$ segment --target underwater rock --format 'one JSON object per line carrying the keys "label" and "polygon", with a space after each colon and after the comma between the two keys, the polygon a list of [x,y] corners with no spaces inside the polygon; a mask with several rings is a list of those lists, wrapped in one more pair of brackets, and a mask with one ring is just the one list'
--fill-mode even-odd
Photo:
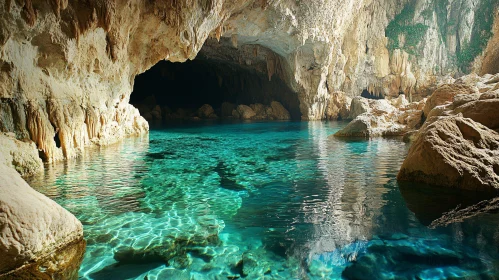
{"label": "underwater rock", "polygon": [[53,201],[34,190],[26,183],[14,169],[0,163],[0,246],[2,253],[0,257],[0,277],[25,279],[30,278],[45,278],[56,277],[72,279],[77,279],[78,271],[85,249],[82,224],[73,215]]}
{"label": "underwater rock", "polygon": [[[446,243],[440,243],[440,240],[409,237],[397,234],[389,238],[375,238],[367,243],[366,248],[342,271],[342,277],[349,279],[385,279],[390,278],[396,275],[402,279],[425,279],[432,275],[438,275],[438,278],[449,278],[466,275],[467,270],[478,271],[486,271],[486,269],[481,267],[481,261],[478,255],[469,255],[463,250],[455,250]],[[431,274],[437,272],[438,269],[438,274]]]}
{"label": "underwater rock", "polygon": [[242,271],[244,276],[254,279],[264,277],[265,274],[269,274],[271,271],[270,262],[265,258],[267,258],[265,250],[261,249],[247,251],[243,253],[242,260]]}
{"label": "underwater rock", "polygon": [[459,209],[459,207],[445,213],[439,218],[433,221],[429,226],[429,228],[434,228],[451,224],[464,221],[465,220],[481,214],[494,212],[499,210],[499,198],[496,198],[491,199],[482,201],[474,205],[465,208]]}
{"label": "underwater rock", "polygon": [[402,165],[397,177],[398,181],[408,181],[421,182],[453,188],[490,191],[499,189],[499,134],[477,122],[461,116],[449,116],[447,117],[433,117],[424,124],[412,145]]}

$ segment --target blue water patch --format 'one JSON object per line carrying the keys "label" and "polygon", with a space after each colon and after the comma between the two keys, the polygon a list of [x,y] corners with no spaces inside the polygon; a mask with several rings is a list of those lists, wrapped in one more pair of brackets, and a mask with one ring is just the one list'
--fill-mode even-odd
{"label": "blue water patch", "polygon": [[31,185],[76,215],[83,222],[87,248],[80,272],[81,279],[407,279],[490,279],[499,273],[499,214],[490,212],[464,221],[433,229],[426,227],[446,211],[472,204],[487,198],[477,194],[437,189],[411,184],[398,185],[395,178],[409,147],[399,139],[338,139],[330,136],[347,124],[342,122],[198,122],[154,128],[147,137],[131,138],[109,147],[88,149],[84,156],[74,161],[47,166],[45,173],[29,179]]}

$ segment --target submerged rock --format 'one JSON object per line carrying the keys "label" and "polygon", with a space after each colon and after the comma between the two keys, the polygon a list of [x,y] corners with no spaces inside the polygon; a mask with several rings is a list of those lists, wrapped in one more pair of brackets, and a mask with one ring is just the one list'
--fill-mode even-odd
{"label": "submerged rock", "polygon": [[446,117],[435,117],[427,121],[420,131],[410,149],[407,156],[402,165],[397,177],[399,181],[413,181],[449,187],[476,190],[499,190],[499,134],[483,125],[463,116],[448,116]]}

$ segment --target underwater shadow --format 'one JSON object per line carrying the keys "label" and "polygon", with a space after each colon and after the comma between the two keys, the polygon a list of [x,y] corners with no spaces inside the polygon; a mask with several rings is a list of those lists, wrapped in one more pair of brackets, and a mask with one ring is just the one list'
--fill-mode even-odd
{"label": "underwater shadow", "polygon": [[413,212],[421,224],[434,228],[438,226],[444,226],[453,222],[458,222],[482,213],[499,210],[499,198],[496,193],[471,191],[432,186],[426,184],[409,182],[398,182],[399,188],[402,196],[406,203],[408,209]]}

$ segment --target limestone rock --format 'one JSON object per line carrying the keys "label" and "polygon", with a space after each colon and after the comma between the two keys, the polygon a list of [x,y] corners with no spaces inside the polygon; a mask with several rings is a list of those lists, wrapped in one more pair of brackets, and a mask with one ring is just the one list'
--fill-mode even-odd
{"label": "limestone rock", "polygon": [[234,115],[234,117],[239,118],[244,120],[248,120],[252,118],[256,115],[254,111],[249,106],[245,105],[238,105],[236,109],[237,115]]}
{"label": "limestone rock", "polygon": [[208,104],[204,104],[198,109],[197,113],[198,117],[202,118],[203,119],[210,119],[217,118],[217,117],[214,110],[212,106]]}
{"label": "limestone rock", "polygon": [[[28,276],[36,278],[49,277],[56,274],[69,276],[66,278],[75,278],[84,253],[84,245],[82,224],[71,214],[53,201],[32,189],[13,168],[0,163],[0,252],[0,276],[24,278]],[[37,267],[42,266],[47,267],[45,272]]]}
{"label": "limestone rock", "polygon": [[282,104],[276,101],[272,101],[270,105],[272,119],[277,120],[287,120],[291,119],[290,114]]}
{"label": "limestone rock", "polygon": [[474,190],[499,190],[499,134],[472,120],[461,116],[449,116],[447,117],[435,117],[427,121],[420,131],[410,149],[407,157],[404,161],[397,177],[401,181],[414,181],[454,188],[458,188]]}
{"label": "limestone rock", "polygon": [[474,94],[478,93],[478,89],[474,86],[471,86],[467,84],[460,84],[457,83],[453,84],[445,84],[439,87],[428,99],[423,110],[425,116],[428,116],[431,110],[435,107],[440,105],[444,105],[448,103],[452,103],[455,95],[462,94]]}
{"label": "limestone rock", "polygon": [[[450,11],[444,17],[422,16],[429,7],[430,14],[436,13],[430,0],[422,0],[402,24],[410,26],[421,24],[428,27],[421,35],[415,46],[410,46],[403,35],[390,37],[387,28],[411,1],[317,1],[297,2],[293,0],[259,1],[251,4],[244,0],[222,1],[111,1],[93,0],[86,1],[7,1],[0,9],[3,20],[0,24],[0,99],[0,129],[5,132],[14,132],[19,139],[29,137],[48,161],[52,161],[75,157],[91,144],[103,145],[115,142],[122,138],[148,132],[147,123],[129,103],[135,77],[162,60],[181,62],[194,58],[210,37],[217,41],[228,41],[231,49],[241,51],[240,56],[230,61],[252,69],[274,81],[278,79],[295,94],[294,98],[303,120],[321,119],[332,113],[326,113],[331,92],[342,91],[349,96],[356,96],[365,89],[377,95],[396,96],[402,91],[410,97],[438,82],[439,77],[458,72],[453,59],[460,46],[469,45],[476,17],[491,12],[483,0],[444,7]],[[442,41],[440,31],[442,22],[463,22]],[[486,65],[495,65],[494,44],[488,44],[483,69],[494,69]],[[149,110],[141,115],[150,119],[158,119],[157,111]],[[219,48],[217,54],[223,58],[226,48]],[[227,81],[218,80],[220,87]],[[53,138],[59,138],[60,147]],[[233,115],[230,111],[222,116]]]}
{"label": "limestone rock", "polygon": [[332,120],[343,119],[347,119],[349,118],[352,99],[342,92],[334,92],[331,96],[328,105],[326,109],[326,119]]}
{"label": "limestone rock", "polygon": [[499,129],[499,98],[495,98],[491,99],[482,99],[469,102],[462,105],[452,110],[454,114],[462,114],[464,117],[469,118],[484,125],[489,128],[495,130]]}
{"label": "limestone rock", "polygon": [[35,145],[32,141],[28,140],[27,142],[20,141],[16,139],[13,134],[0,133],[0,154],[4,155],[0,159],[3,159],[4,161],[0,163],[15,168],[22,176],[26,175],[30,175],[34,174],[43,170],[43,161],[39,158],[38,151]]}
{"label": "limestone rock", "polygon": [[[408,104],[404,107],[396,108],[387,99],[375,100],[368,100],[364,98],[354,98],[352,101],[352,107],[351,116],[354,111],[353,107],[361,108],[367,112],[359,115],[346,126],[335,134],[335,136],[342,137],[367,137],[390,136],[400,136],[404,134],[408,131],[417,128],[421,122],[422,110],[407,109],[418,106],[416,105]],[[358,108],[354,110],[360,111]],[[366,103],[368,107],[366,108]]]}
{"label": "limestone rock", "polygon": [[351,100],[349,119],[354,119],[358,116],[369,111],[370,109],[368,100],[365,98],[360,97],[356,97]]}

